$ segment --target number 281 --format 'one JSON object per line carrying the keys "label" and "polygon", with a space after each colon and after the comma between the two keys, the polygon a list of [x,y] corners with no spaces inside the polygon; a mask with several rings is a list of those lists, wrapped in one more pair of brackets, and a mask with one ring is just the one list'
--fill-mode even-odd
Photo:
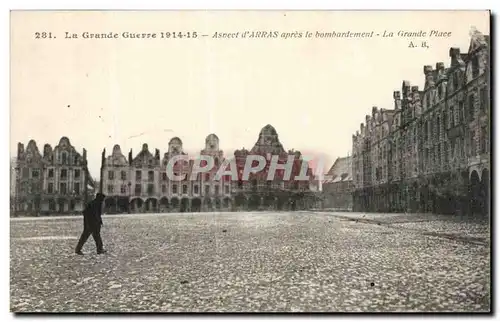
{"label": "number 281", "polygon": [[50,32],[35,32],[35,39],[42,39],[49,38],[53,38],[52,33]]}

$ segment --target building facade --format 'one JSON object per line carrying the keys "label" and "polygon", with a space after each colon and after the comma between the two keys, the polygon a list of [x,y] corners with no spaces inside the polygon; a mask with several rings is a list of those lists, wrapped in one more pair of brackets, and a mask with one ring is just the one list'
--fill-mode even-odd
{"label": "building facade", "polygon": [[325,179],[322,184],[322,205],[325,209],[348,210],[353,210],[353,190],[352,165],[352,158],[348,155],[347,157],[337,158],[336,160],[325,176]]}
{"label": "building facade", "polygon": [[60,213],[71,214],[82,211],[89,197],[89,190],[94,184],[87,168],[86,150],[84,148],[82,154],[78,153],[67,137],[62,137],[58,145],[53,148],[48,144],[44,145],[43,154],[41,154],[34,140],[30,140],[25,150],[23,144],[19,143],[16,161],[15,174],[14,215],[35,215]]}
{"label": "building facade", "polygon": [[[301,152],[290,151],[287,153],[282,147],[275,129],[269,125],[262,129],[257,142],[252,150],[248,151],[244,149],[235,151],[234,156],[227,159],[219,146],[219,138],[214,134],[208,135],[205,140],[205,147],[200,151],[199,160],[190,158],[184,151],[181,139],[177,137],[171,139],[168,145],[168,150],[160,160],[160,152],[157,148],[153,155],[145,143],[140,151],[134,158],[131,150],[127,160],[118,145],[114,146],[112,154],[106,157],[104,149],[102,156],[101,183],[103,193],[107,196],[105,202],[106,213],[179,212],[284,209],[298,209],[307,207],[306,200],[309,196],[309,181],[283,180],[283,170],[277,170],[277,175],[274,180],[266,180],[272,155],[278,155],[280,164],[286,162],[289,155],[293,156],[293,167],[291,179],[300,173]],[[260,172],[250,176],[247,181],[242,178],[246,158],[251,155],[265,156],[267,162],[266,167]],[[210,156],[214,163],[210,171],[198,173],[191,178],[195,162],[203,167],[207,165],[205,156]],[[227,170],[234,165],[239,175],[237,181],[227,174],[218,179],[215,175],[222,165]],[[179,180],[168,177],[167,166],[172,158],[182,156],[187,159],[175,162],[172,167],[172,175],[183,178]],[[308,169],[304,172],[310,175],[312,170]]]}
{"label": "building facade", "polygon": [[459,48],[449,48],[450,66],[446,67],[440,61],[434,66],[424,66],[425,85],[423,89],[411,85],[409,81],[403,81],[401,91],[393,92],[394,108],[387,110],[374,107],[353,137],[353,157],[354,211],[458,213],[489,213],[490,145],[490,88],[489,37],[476,32],[472,37],[468,52],[462,55]]}
{"label": "building facade", "polygon": [[[103,168],[101,176],[103,191],[106,195],[105,208],[106,213],[116,213],[131,212],[135,213],[148,212],[176,212],[222,210],[231,210],[231,180],[216,180],[215,175],[219,164],[224,161],[223,151],[219,149],[219,138],[214,134],[210,134],[205,141],[205,148],[200,151],[200,156],[207,155],[214,157],[215,165],[211,171],[197,174],[195,179],[191,180],[193,164],[202,160],[189,160],[189,156],[183,151],[182,141],[177,137],[171,139],[168,145],[168,150],[160,160],[160,152],[157,148],[154,155],[150,152],[147,144],[143,144],[142,150],[134,157],[131,150],[127,160],[118,145],[114,146],[112,154],[106,158],[104,149],[102,159]],[[180,159],[172,165],[172,174],[176,177],[184,177],[180,179],[170,178],[167,173],[167,166],[172,157],[185,156],[185,160]]]}
{"label": "building facade", "polygon": [[[266,125],[260,132],[257,141],[252,149],[248,151],[247,149],[236,150],[234,154],[238,173],[238,181],[233,183],[234,206],[238,210],[288,210],[309,209],[316,205],[316,195],[310,189],[313,178],[312,170],[299,151],[292,150],[286,151],[279,140],[278,134],[274,127],[270,125]],[[243,178],[245,164],[249,156],[260,156],[267,160],[263,170],[254,174],[250,174],[248,181]],[[276,169],[271,180],[267,180],[273,158],[280,165],[292,163],[290,178],[286,177],[285,169]],[[296,178],[302,174],[310,179],[304,179]]]}

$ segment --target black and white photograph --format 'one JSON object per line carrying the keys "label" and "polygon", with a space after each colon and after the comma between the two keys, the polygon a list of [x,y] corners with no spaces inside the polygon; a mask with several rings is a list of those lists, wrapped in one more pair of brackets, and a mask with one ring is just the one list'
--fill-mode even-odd
{"label": "black and white photograph", "polygon": [[424,11],[250,10],[128,10],[11,10],[10,21],[10,312],[24,313],[492,313],[491,228],[491,12],[486,10]]}

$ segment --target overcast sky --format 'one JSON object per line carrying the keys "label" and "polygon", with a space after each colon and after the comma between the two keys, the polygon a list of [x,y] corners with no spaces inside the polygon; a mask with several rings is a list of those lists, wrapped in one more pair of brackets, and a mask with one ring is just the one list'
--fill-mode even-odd
{"label": "overcast sky", "polygon": [[[449,65],[449,47],[459,47],[466,53],[470,42],[469,32],[472,26],[489,35],[489,17],[487,12],[254,12],[222,12],[80,12],[64,13],[34,12],[14,12],[11,21],[11,153],[15,156],[18,141],[27,144],[30,139],[35,139],[41,152],[45,143],[55,146],[62,136],[67,136],[78,151],[87,148],[90,171],[95,178],[99,176],[100,154],[105,146],[109,154],[114,144],[120,144],[125,156],[131,148],[137,155],[143,143],[148,143],[152,154],[157,147],[163,156],[171,137],[181,137],[186,152],[196,153],[204,147],[205,136],[215,132],[226,155],[241,147],[250,149],[256,141],[261,128],[268,124],[274,125],[285,149],[295,149],[309,154],[326,156],[326,168],[337,158],[350,153],[352,136],[373,106],[389,109],[393,108],[392,92],[400,89],[403,79],[422,87],[424,82],[423,66],[444,62]],[[335,31],[368,32],[433,30],[452,32],[449,38],[418,39],[415,45],[426,39],[430,49],[408,48],[409,40],[404,38],[338,39],[211,39],[212,33],[254,30],[287,32],[302,31]],[[111,39],[105,40],[63,39],[65,30],[71,33],[133,32],[194,31],[211,36],[197,39]],[[34,39],[34,32],[51,32],[57,39]]]}

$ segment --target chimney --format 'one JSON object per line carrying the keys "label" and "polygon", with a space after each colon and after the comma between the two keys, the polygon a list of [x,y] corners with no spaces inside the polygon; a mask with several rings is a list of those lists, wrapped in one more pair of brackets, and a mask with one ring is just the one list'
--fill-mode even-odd
{"label": "chimney", "polygon": [[393,94],[394,102],[394,106],[395,110],[400,110],[401,108],[401,92],[399,91],[394,91]]}
{"label": "chimney", "polygon": [[24,156],[24,145],[22,143],[18,143],[18,148],[17,157],[18,159],[22,159]]}
{"label": "chimney", "polygon": [[449,51],[449,57],[454,58],[458,58],[460,54],[460,48],[452,47],[451,47]]}
{"label": "chimney", "polygon": [[425,65],[424,67],[424,71],[426,82],[426,88],[434,85],[433,70],[431,65]]}
{"label": "chimney", "polygon": [[437,62],[436,65],[436,70],[440,71],[444,70],[444,66],[445,67],[443,62]]}
{"label": "chimney", "polygon": [[129,165],[132,165],[132,159],[133,161],[132,154],[132,149],[130,149],[128,156]]}

